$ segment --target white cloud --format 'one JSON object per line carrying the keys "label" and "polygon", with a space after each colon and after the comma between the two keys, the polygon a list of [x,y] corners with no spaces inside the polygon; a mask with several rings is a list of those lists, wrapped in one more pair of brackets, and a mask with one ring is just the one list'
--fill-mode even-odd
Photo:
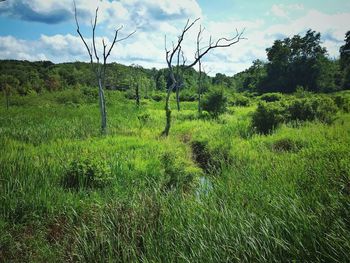
{"label": "white cloud", "polygon": [[273,14],[278,17],[287,18],[288,18],[288,14],[287,13],[284,9],[282,5],[280,5],[274,4],[271,9],[272,14]]}
{"label": "white cloud", "polygon": [[270,11],[273,15],[279,18],[291,19],[290,18],[290,14],[304,10],[304,6],[301,4],[292,4],[288,5],[280,4],[273,4]]}
{"label": "white cloud", "polygon": [[[239,20],[234,18],[223,21],[211,21],[205,18],[200,21],[206,29],[203,38],[203,45],[207,45],[210,35],[215,39],[222,37],[229,37],[235,34],[235,29],[241,30],[246,27],[244,35],[247,39],[229,48],[213,50],[203,61],[212,76],[219,72],[231,75],[245,69],[256,59],[266,60],[266,48],[270,47],[277,38],[291,37],[296,34],[302,34],[310,28],[322,33],[323,45],[327,48],[331,57],[337,57],[339,48],[342,44],[345,33],[349,29],[350,13],[327,14],[314,9],[306,10],[301,4],[287,5],[273,5],[271,11],[282,20],[274,20],[276,24],[271,24],[267,17],[263,17],[253,20]],[[97,40],[98,50],[101,50],[102,36],[109,44],[113,36],[112,26],[116,27],[124,23],[127,27],[120,32],[125,35],[137,27],[137,33],[126,41],[117,44],[110,57],[108,62],[118,62],[126,64],[136,63],[145,67],[166,67],[164,45],[164,35],[167,35],[168,47],[176,40],[188,17],[192,18],[203,17],[200,7],[195,0],[127,0],[113,1],[103,0],[98,2],[100,7],[99,26],[99,33]],[[74,61],[78,60],[89,61],[85,47],[77,35],[68,34],[44,35],[34,41],[17,39],[10,36],[0,37],[0,57],[4,59],[50,60],[57,62]],[[37,15],[44,16],[60,9],[72,15],[72,6],[69,0],[56,1],[50,0],[17,0],[24,4]],[[183,48],[189,62],[193,61],[195,46],[195,40],[198,30],[199,22],[187,33]],[[76,0],[82,23],[89,21],[96,6],[97,0],[90,1]],[[301,12],[294,20],[288,18],[292,12]],[[91,43],[91,39],[87,38],[87,42]],[[10,9],[6,9],[8,14]],[[12,9],[13,13],[17,9]]]}

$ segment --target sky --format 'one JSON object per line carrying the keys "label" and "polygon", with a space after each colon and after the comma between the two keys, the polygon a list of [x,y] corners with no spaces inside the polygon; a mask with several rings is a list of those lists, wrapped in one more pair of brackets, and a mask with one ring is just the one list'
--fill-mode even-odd
{"label": "sky", "polygon": [[[188,19],[201,18],[186,35],[182,46],[188,63],[193,62],[197,33],[201,24],[205,29],[202,42],[203,47],[207,45],[210,37],[214,40],[223,37],[231,37],[244,29],[243,39],[236,44],[228,48],[212,50],[203,60],[204,70],[212,76],[219,72],[230,75],[240,72],[251,66],[255,59],[266,61],[266,48],[271,47],[274,41],[298,34],[302,35],[309,29],[320,32],[322,37],[322,45],[326,47],[330,58],[338,58],[339,48],[344,42],[345,33],[350,30],[350,1],[346,0],[244,0],[83,0],[76,0],[77,14],[82,33],[90,44],[92,34],[91,23],[96,7],[99,7],[96,35],[97,49],[102,51],[102,38],[107,43],[111,43],[115,30],[121,26],[120,37],[125,36],[136,29],[136,34],[126,40],[117,43],[110,56],[108,62],[115,62],[127,65],[136,64],[148,68],[165,68],[165,35],[168,49],[176,41]],[[88,54],[75,29],[73,0],[0,0],[0,59],[36,60],[49,60],[57,63],[75,61],[89,61]]]}

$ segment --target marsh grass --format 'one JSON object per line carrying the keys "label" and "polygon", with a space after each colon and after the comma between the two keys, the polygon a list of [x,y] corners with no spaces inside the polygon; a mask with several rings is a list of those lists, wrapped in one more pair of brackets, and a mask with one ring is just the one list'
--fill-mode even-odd
{"label": "marsh grass", "polygon": [[[283,124],[272,135],[256,135],[251,127],[251,116],[257,106],[237,107],[217,119],[197,118],[195,102],[183,102],[181,113],[174,110],[174,121],[170,136],[166,139],[159,136],[164,124],[163,103],[147,100],[138,108],[121,93],[108,93],[108,137],[99,136],[99,114],[97,105],[83,100],[77,104],[62,103],[68,95],[58,93],[14,99],[18,103],[7,109],[0,107],[0,262],[246,262],[346,262],[350,256],[350,195],[349,180],[350,114],[340,111],[334,124],[328,125],[316,121],[303,123],[299,125]],[[108,167],[112,179],[102,188],[67,190],[61,183],[71,163],[83,155],[102,160]],[[207,191],[199,191],[201,176],[211,182]],[[204,155],[196,158],[199,153]]]}

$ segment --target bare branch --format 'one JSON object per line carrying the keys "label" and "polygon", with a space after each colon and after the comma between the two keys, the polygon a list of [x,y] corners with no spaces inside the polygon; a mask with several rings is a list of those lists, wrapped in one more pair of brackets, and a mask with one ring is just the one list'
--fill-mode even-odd
{"label": "bare branch", "polygon": [[188,19],[186,24],[182,31],[181,35],[178,38],[178,42],[177,44],[171,53],[170,56],[169,61],[171,65],[173,57],[174,56],[180,47],[182,42],[184,38],[185,33],[201,18],[196,18],[190,25],[190,20]]}
{"label": "bare branch", "polygon": [[78,33],[86,48],[88,52],[90,59],[90,63],[93,64],[93,58],[92,53],[89,47],[88,47],[87,43],[84,38],[80,31],[80,29],[77,17],[77,10],[75,0],[73,1],[74,7],[75,20],[77,28],[77,33]]}
{"label": "bare branch", "polygon": [[183,63],[182,66],[184,67],[186,63],[187,60],[185,56],[183,51],[181,49],[181,54]]}
{"label": "bare branch", "polygon": [[95,32],[97,21],[98,9],[99,9],[97,6],[95,13],[95,17],[93,27],[92,25],[93,31],[93,46],[94,52],[97,62],[98,63],[99,63],[99,59],[96,48],[95,39]]}
{"label": "bare branch", "polygon": [[116,39],[118,38],[118,34],[119,32],[123,27],[124,26],[120,26],[115,32],[115,35],[111,45],[105,57],[104,55],[104,60],[108,60],[107,59],[110,55],[113,48],[116,42],[117,43],[123,41],[127,39],[133,35],[134,33],[135,35],[136,30],[135,30],[125,37],[120,39]]}
{"label": "bare branch", "polygon": [[[186,66],[186,68],[190,68],[197,64],[200,59],[207,54],[210,50],[214,49],[219,48],[229,47],[237,43],[241,40],[246,38],[241,37],[243,36],[244,30],[243,29],[240,33],[236,28],[236,35],[231,38],[220,38],[214,43],[211,36],[209,40],[209,45],[205,48],[203,52],[199,51],[202,50],[197,48],[197,52],[196,59],[190,64]],[[199,34],[198,32],[197,43],[200,39],[201,31],[201,28]]]}

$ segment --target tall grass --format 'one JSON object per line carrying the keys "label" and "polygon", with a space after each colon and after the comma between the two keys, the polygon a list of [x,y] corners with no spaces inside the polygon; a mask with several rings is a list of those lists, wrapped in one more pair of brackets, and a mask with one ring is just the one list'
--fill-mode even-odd
{"label": "tall grass", "polygon": [[[159,136],[164,124],[163,103],[145,100],[139,109],[120,93],[108,93],[109,136],[99,137],[99,114],[97,105],[82,99],[76,103],[66,103],[67,94],[56,93],[15,100],[10,109],[0,108],[0,261],[7,262],[199,262],[346,262],[350,257],[350,191],[349,184],[350,158],[348,151],[350,144],[350,114],[340,113],[337,120],[331,126],[314,121],[300,125],[283,124],[274,134],[266,136],[254,134],[250,124],[255,105],[247,107],[233,107],[218,119],[204,119],[197,116],[195,103],[185,102],[180,113],[174,110],[173,128],[168,139]],[[94,188],[67,189],[61,183],[71,162],[82,156],[100,158],[109,165],[113,179],[105,188]],[[201,149],[211,169],[204,169],[194,156],[194,142],[203,144]]]}

